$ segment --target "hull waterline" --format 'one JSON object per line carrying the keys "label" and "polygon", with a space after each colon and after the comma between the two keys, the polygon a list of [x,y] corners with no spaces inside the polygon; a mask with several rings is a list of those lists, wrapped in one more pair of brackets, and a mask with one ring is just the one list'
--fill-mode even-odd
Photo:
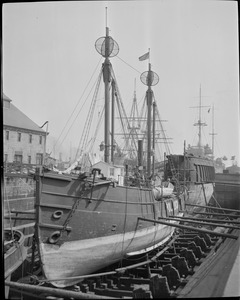
{"label": "hull waterline", "polygon": [[174,231],[174,229],[168,226],[158,225],[136,232],[132,232],[115,236],[70,242],[64,243],[61,247],[40,243],[40,251],[44,253],[42,262],[45,275],[49,280],[59,279],[60,280],[50,282],[56,287],[63,287],[75,284],[81,280],[79,279],[71,279],[61,280],[61,278],[70,278],[76,276],[80,276],[93,273],[100,269],[119,261],[127,255],[142,253],[149,250],[151,246],[160,245],[170,238]]}

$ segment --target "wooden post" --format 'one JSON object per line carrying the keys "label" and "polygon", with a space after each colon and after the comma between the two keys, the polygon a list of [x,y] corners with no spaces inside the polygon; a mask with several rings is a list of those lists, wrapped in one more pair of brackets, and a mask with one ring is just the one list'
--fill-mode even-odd
{"label": "wooden post", "polygon": [[233,235],[224,233],[214,232],[210,230],[205,229],[201,229],[189,226],[181,225],[179,224],[162,221],[149,219],[140,217],[137,218],[140,220],[142,220],[148,222],[156,223],[165,225],[179,228],[183,229],[192,230],[198,232],[210,234],[212,235],[235,239],[237,240],[238,238],[238,236]]}
{"label": "wooden post", "polygon": [[[240,222],[238,221],[233,220],[229,220],[213,219],[211,217],[210,221],[211,219],[211,222],[216,223],[222,223],[220,224],[224,223],[235,224],[240,224]],[[190,220],[208,221],[210,220],[205,218],[184,217],[175,216],[171,216],[171,218]]]}
{"label": "wooden post", "polygon": [[217,216],[221,216],[235,218],[239,218],[240,216],[231,214],[222,214],[218,213],[204,212],[191,212],[194,214],[210,215]]}
{"label": "wooden post", "polygon": [[229,225],[213,223],[205,221],[203,222],[204,221],[200,221],[204,219],[199,220],[195,218],[195,220],[190,220],[186,218],[186,219],[183,217],[178,219],[178,217],[174,218],[170,217],[167,218],[161,217],[161,219],[169,220],[173,220],[186,222],[200,225],[207,225],[219,227],[229,228],[236,229],[240,230],[240,227]]}
{"label": "wooden post", "polygon": [[19,293],[22,290],[28,291],[36,294],[45,293],[56,296],[61,297],[67,298],[82,299],[113,299],[113,298],[105,296],[101,296],[83,293],[81,292],[76,292],[62,289],[58,288],[54,288],[39,286],[21,283],[13,282],[12,281],[8,282],[5,281],[5,285],[10,287],[19,289]]}
{"label": "wooden post", "polygon": [[208,208],[216,210],[219,210],[232,212],[236,212],[240,214],[240,210],[232,209],[223,208],[208,206],[206,206],[200,205],[187,203],[184,205],[188,206],[199,207],[204,208]]}
{"label": "wooden post", "polygon": [[169,287],[167,279],[167,278],[165,275],[164,277],[160,276],[158,274],[154,276],[150,279],[150,289],[152,293],[153,299],[155,299],[169,297],[171,293]]}

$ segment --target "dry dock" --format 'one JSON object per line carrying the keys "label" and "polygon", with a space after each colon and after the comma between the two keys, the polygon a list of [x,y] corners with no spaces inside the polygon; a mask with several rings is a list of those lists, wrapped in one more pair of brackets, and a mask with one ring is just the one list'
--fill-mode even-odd
{"label": "dry dock", "polygon": [[240,174],[219,173],[215,173],[215,192],[217,200],[221,207],[223,207],[240,210]]}
{"label": "dry dock", "polygon": [[[201,231],[193,232],[183,228],[190,225],[190,220],[181,220],[182,228],[176,230],[176,236],[162,248],[156,249],[147,256],[137,257],[133,266],[126,265],[126,267],[113,266],[112,269],[103,270],[105,275],[88,278],[78,284],[77,290],[64,290],[53,288],[47,283],[43,283],[39,265],[37,264],[35,275],[29,275],[31,258],[30,248],[28,263],[24,263],[14,275],[10,284],[26,285],[30,289],[20,292],[18,287],[10,286],[10,295],[8,299],[21,299],[26,300],[39,299],[39,295],[44,299],[90,299],[111,297],[112,299],[155,298],[199,298],[222,297],[240,297],[240,289],[239,285],[240,279],[240,211],[236,212],[239,208],[240,199],[239,194],[239,176],[227,177],[220,175],[217,179],[215,196],[221,206],[228,209],[224,212],[230,216],[230,210],[235,210],[236,216],[229,221],[229,217],[220,216],[221,220],[220,226],[215,229],[219,236],[210,235],[213,242],[208,245],[208,238],[206,239]],[[10,206],[13,222],[33,222],[28,219],[28,215],[14,213],[14,207]],[[211,224],[220,212],[212,210],[214,216],[200,215],[198,222],[206,217],[206,223]],[[9,203],[22,201],[22,195],[12,196],[8,194],[7,200],[13,200]],[[185,266],[176,266],[176,256],[178,261],[185,262]],[[168,265],[175,276],[171,276],[167,269]],[[193,261],[186,254],[196,255]],[[211,229],[217,227],[213,224],[206,227]],[[201,239],[205,240],[205,245],[201,245]],[[183,248],[188,251],[183,255]],[[24,198],[28,201],[28,193]],[[167,286],[166,293],[162,292]],[[9,283],[5,282],[5,286],[9,286]],[[165,283],[161,280],[165,278]],[[9,221],[8,217],[5,221]]]}
{"label": "dry dock", "polygon": [[[216,252],[214,251],[203,263],[200,267],[198,271],[193,275],[188,284],[181,292],[178,297],[189,298],[199,298],[222,297],[235,297],[240,296],[240,249],[239,247],[240,243],[240,239],[236,240],[225,239],[221,244]],[[239,230],[234,230],[233,234],[240,236]]]}

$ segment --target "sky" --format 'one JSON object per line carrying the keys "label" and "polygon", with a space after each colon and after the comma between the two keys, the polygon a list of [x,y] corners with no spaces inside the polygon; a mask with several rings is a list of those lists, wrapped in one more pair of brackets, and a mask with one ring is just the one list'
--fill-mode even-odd
{"label": "sky", "polygon": [[[119,44],[119,54],[111,59],[126,111],[130,111],[135,87],[138,100],[144,99],[146,88],[140,81],[140,74],[148,69],[148,61],[139,61],[138,57],[150,50],[151,69],[159,75],[159,83],[152,88],[162,119],[167,120],[164,125],[168,137],[172,138],[171,151],[177,154],[183,153],[183,143],[194,145],[197,141],[197,128],[192,125],[198,121],[198,110],[193,108],[199,105],[200,85],[202,104],[202,121],[206,122],[203,133],[203,142],[212,146],[212,126],[214,126],[214,150],[215,157],[228,156],[227,166],[232,164],[230,160],[233,155],[239,166],[240,159],[239,104],[238,10],[236,1],[193,0],[151,0],[149,1],[71,1],[4,3],[2,11],[2,49],[3,65],[2,69],[3,91],[13,102],[12,103],[40,126],[48,120],[48,131],[47,152],[60,151],[67,157],[71,156],[71,149],[78,146],[80,136],[83,129],[87,108],[82,104],[89,102],[87,88],[91,91],[90,78],[94,79],[100,70],[103,60],[95,48],[95,41],[105,35],[106,23],[110,30],[110,36]],[[76,120],[68,131],[66,123],[71,115]],[[65,140],[61,142],[62,136],[66,136]]]}

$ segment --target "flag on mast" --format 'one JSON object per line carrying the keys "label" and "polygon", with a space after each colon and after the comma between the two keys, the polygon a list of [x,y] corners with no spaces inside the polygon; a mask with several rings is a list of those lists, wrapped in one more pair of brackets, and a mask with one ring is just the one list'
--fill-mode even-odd
{"label": "flag on mast", "polygon": [[139,57],[139,61],[143,61],[149,58],[149,52],[148,52],[143,55]]}

